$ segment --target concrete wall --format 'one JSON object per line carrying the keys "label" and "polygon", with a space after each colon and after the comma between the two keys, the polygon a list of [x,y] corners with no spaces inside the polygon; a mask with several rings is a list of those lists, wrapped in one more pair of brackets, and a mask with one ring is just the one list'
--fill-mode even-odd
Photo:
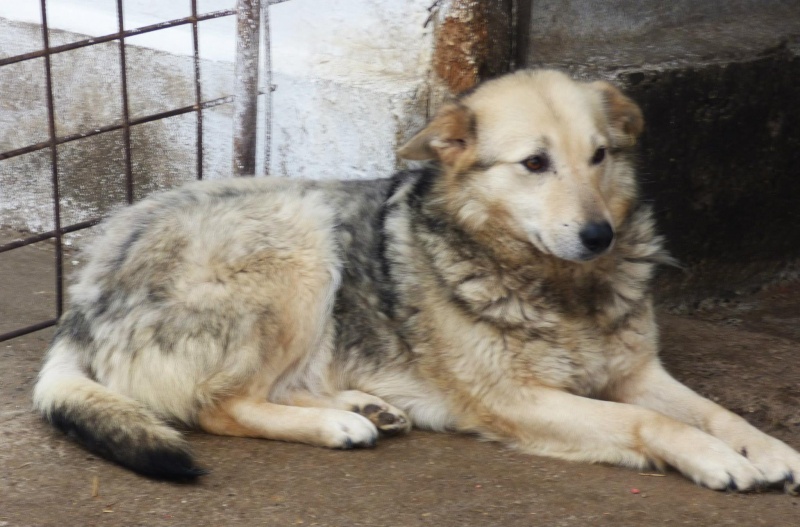
{"label": "concrete wall", "polygon": [[678,0],[671,2],[652,0],[611,0],[600,2],[588,0],[536,0],[519,35],[522,41],[520,63],[527,66],[546,66],[562,68],[587,77],[602,75],[614,78],[622,71],[651,68],[693,66],[700,64],[723,63],[752,56],[759,51],[773,46],[796,33],[800,15],[800,0]]}
{"label": "concrete wall", "polygon": [[[264,131],[264,103],[260,106],[258,172],[297,177],[360,178],[387,176],[397,168],[396,146],[425,123],[428,112],[433,35],[437,20],[429,0],[293,0],[270,6],[273,85],[271,143],[267,145]],[[120,122],[121,108],[118,45],[114,42],[55,55],[53,67],[57,131],[59,136]],[[191,28],[185,26],[128,38],[128,73],[131,114],[133,118],[194,103]],[[64,224],[102,215],[124,201],[122,132],[112,132],[58,147]],[[155,189],[176,185],[195,177],[195,115],[189,114],[132,127],[135,190],[137,198]],[[48,140],[43,58],[0,68],[0,152]],[[53,229],[49,150],[0,161],[0,225],[36,232]],[[52,45],[116,32],[115,0],[47,0]],[[203,99],[222,97],[232,93],[235,38],[235,18],[229,17],[199,23]],[[41,49],[38,2],[0,2],[0,58]],[[204,111],[204,177],[230,176],[232,141],[232,106],[225,105]],[[164,2],[153,0],[125,0],[125,28],[138,27],[189,15],[189,2]],[[200,13],[234,7],[235,0],[200,0]],[[268,145],[272,154],[269,167],[264,167],[264,153]]]}
{"label": "concrete wall", "polygon": [[684,270],[668,270],[661,274],[659,290],[663,298],[691,306],[708,295],[733,298],[766,284],[799,277],[800,243],[797,198],[800,194],[800,96],[800,1],[760,0],[656,1],[634,0],[539,0],[533,2],[521,39],[519,62],[526,66],[557,67],[586,78],[604,77],[622,86],[643,108],[647,125],[639,148],[644,197],[654,203],[660,228],[667,236],[669,248],[685,266]]}
{"label": "concrete wall", "polygon": [[595,0],[536,0],[529,27],[535,38],[544,39],[557,39],[570,41],[576,39],[600,39],[639,36],[653,30],[678,27],[682,25],[723,21],[738,18],[748,18],[755,13],[771,12],[791,15],[798,4],[793,0],[674,0],[667,2],[660,0],[604,0],[599,2]]}
{"label": "concrete wall", "polygon": [[[800,72],[800,0],[604,0],[292,0],[270,7],[274,90],[269,167],[264,167],[265,136],[263,114],[259,119],[259,167],[280,175],[320,178],[385,177],[398,167],[394,149],[421,125],[448,93],[456,93],[512,67],[558,67],[583,78],[606,78],[621,85],[642,105],[649,125],[642,139],[640,161],[645,197],[655,202],[661,228],[686,271],[663,274],[661,292],[668,298],[741,293],[767,282],[794,277],[800,261],[800,232],[794,197],[800,194],[800,128],[800,101],[796,88]],[[100,126],[119,119],[119,69],[114,43],[53,58],[59,134]],[[132,111],[137,115],[192,103],[191,39],[187,27],[130,38]],[[119,132],[59,147],[65,221],[75,221],[103,213],[121,201],[122,158]],[[194,116],[188,115],[136,127],[133,134],[137,195],[194,178]],[[0,162],[0,224],[35,231],[51,229],[49,158],[45,151]],[[42,59],[0,69],[0,150],[47,139],[44,101]],[[53,42],[59,43],[115,31],[115,0],[48,0]],[[200,24],[204,98],[231,93],[234,27],[230,17]],[[0,2],[0,57],[38,49],[39,42],[37,2]],[[206,177],[227,177],[230,173],[231,107],[221,106],[204,113],[206,128],[204,147]],[[188,2],[126,0],[126,25],[134,27],[188,15]],[[232,7],[235,0],[200,0],[201,12]]]}
{"label": "concrete wall", "polygon": [[426,0],[388,0],[373,2],[358,0],[293,0],[271,7],[271,35],[275,91],[273,95],[274,120],[270,172],[277,175],[317,178],[366,178],[387,176],[396,169],[398,162],[395,153],[398,143],[411,135],[426,119],[429,85],[429,73],[433,40],[433,23],[425,26],[430,2]]}
{"label": "concrete wall", "polygon": [[[55,55],[52,61],[56,130],[60,137],[122,122],[118,44],[107,43]],[[64,144],[57,149],[62,195],[62,223],[67,224],[95,217],[124,202],[124,154],[121,130]],[[195,115],[188,114],[133,127],[131,132],[136,195],[140,197],[153,189],[175,185],[195,178]],[[0,152],[48,140],[44,66],[43,58],[0,67]],[[191,58],[137,46],[128,48],[130,111],[132,118],[192,105],[194,101],[193,66]],[[35,232],[50,230],[53,226],[50,151],[47,149],[0,161],[0,224]],[[208,177],[219,177],[229,170],[231,154],[231,107],[221,106],[203,113],[207,132],[204,147],[204,164]],[[230,94],[232,64],[203,60],[204,96],[210,99]],[[19,49],[42,37],[38,25],[0,19],[0,40],[17,43]],[[52,36],[61,41],[78,40],[85,36],[53,29]],[[17,50],[0,43],[4,56],[15,54]]]}

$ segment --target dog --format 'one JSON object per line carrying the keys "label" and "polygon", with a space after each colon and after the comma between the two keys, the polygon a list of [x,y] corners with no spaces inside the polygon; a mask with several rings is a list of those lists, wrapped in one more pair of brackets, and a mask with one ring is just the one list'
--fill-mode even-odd
{"label": "dog", "polygon": [[71,292],[71,306],[60,322],[34,390],[34,406],[46,419],[96,453],[146,476],[183,481],[203,475],[175,424],[221,435],[266,438],[341,449],[373,446],[380,434],[401,434],[412,428],[473,433],[539,456],[640,468],[671,466],[701,486],[722,490],[781,485],[794,494],[800,486],[800,454],[674,380],[660,364],[650,282],[657,265],[670,262],[648,207],[638,202],[632,154],[645,122],[637,104],[605,81],[579,82],[558,71],[519,71],[487,82],[440,109],[430,123],[398,151],[400,157],[421,163],[384,180],[307,181],[266,177],[195,183],[147,198],[109,218]]}

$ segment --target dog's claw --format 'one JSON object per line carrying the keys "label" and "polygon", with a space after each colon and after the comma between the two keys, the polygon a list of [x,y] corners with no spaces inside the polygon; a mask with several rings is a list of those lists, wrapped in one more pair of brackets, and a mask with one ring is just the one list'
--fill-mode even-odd
{"label": "dog's claw", "polygon": [[800,495],[800,482],[797,482],[794,477],[794,474],[790,472],[791,473],[787,473],[784,484],[784,491],[788,494],[794,496]]}

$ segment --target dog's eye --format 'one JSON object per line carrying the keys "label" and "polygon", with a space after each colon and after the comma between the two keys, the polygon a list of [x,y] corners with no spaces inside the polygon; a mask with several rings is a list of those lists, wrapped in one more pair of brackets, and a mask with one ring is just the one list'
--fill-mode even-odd
{"label": "dog's eye", "polygon": [[596,165],[601,163],[605,159],[606,153],[606,147],[598,147],[594,153],[591,159],[591,164]]}
{"label": "dog's eye", "polygon": [[540,155],[534,155],[522,161],[523,166],[530,172],[541,172],[546,171],[549,165],[549,162],[546,156]]}

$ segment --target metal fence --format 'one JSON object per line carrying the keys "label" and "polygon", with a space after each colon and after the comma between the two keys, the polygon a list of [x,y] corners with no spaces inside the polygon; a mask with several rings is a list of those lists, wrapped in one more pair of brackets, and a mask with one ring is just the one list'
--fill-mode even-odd
{"label": "metal fence", "polygon": [[[109,132],[121,131],[124,150],[125,184],[126,201],[130,204],[134,201],[134,178],[131,153],[131,127],[184,114],[194,113],[196,117],[196,177],[203,180],[203,110],[226,104],[234,104],[234,142],[232,166],[234,175],[251,175],[255,171],[259,60],[266,59],[267,67],[263,69],[269,78],[269,56],[268,5],[284,2],[288,0],[238,0],[236,8],[198,15],[197,0],[191,0],[191,16],[138,28],[125,29],[123,18],[123,0],[116,0],[118,32],[57,46],[50,45],[47,11],[47,0],[40,0],[42,45],[41,50],[0,59],[0,67],[43,57],[45,70],[45,86],[49,140],[0,153],[0,161],[49,148],[51,167],[51,176],[54,229],[1,245],[0,253],[53,239],[55,247],[55,312],[52,318],[0,334],[0,342],[55,325],[62,313],[64,302],[64,246],[62,238],[66,234],[89,228],[100,222],[100,217],[68,225],[62,225],[58,160],[58,146]],[[53,55],[113,41],[118,42],[121,77],[121,102],[122,116],[120,123],[92,128],[68,135],[57,136],[51,59]],[[129,111],[126,38],[183,25],[191,25],[192,33],[194,68],[194,104],[131,119]],[[198,22],[229,16],[237,17],[237,46],[233,95],[203,101],[201,93],[200,56],[198,42]],[[266,162],[268,167],[270,81],[268,77],[262,84],[268,87],[262,94],[266,96]],[[262,37],[267,51],[267,57],[260,56]]]}

